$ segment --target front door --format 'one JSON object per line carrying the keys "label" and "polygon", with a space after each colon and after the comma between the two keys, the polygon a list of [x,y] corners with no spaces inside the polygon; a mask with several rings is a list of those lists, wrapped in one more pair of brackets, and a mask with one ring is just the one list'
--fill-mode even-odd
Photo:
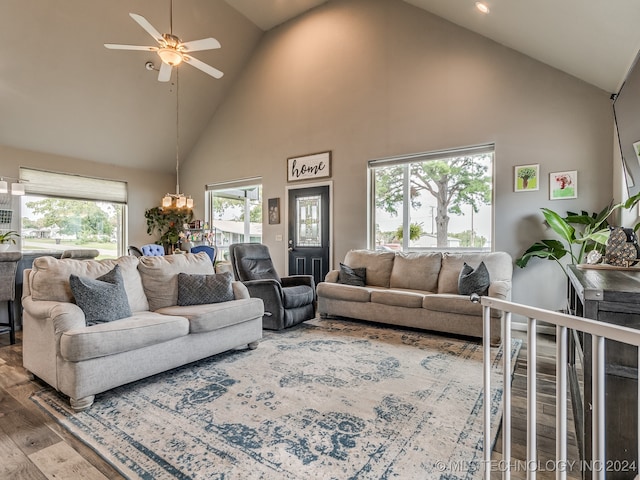
{"label": "front door", "polygon": [[330,230],[329,185],[319,186],[289,190],[288,235],[288,255],[289,275],[295,275],[299,274],[312,275],[316,284],[323,281],[329,270],[329,244]]}

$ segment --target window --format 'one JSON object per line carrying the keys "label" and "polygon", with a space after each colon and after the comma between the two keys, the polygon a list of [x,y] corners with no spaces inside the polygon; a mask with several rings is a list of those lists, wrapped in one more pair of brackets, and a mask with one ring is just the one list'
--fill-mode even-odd
{"label": "window", "polygon": [[376,160],[369,161],[369,176],[371,184],[371,224],[370,242],[376,249],[383,250],[418,251],[423,250],[467,250],[490,251],[492,240],[492,183],[494,144]]}
{"label": "window", "polygon": [[212,231],[218,259],[228,260],[228,245],[235,243],[262,243],[262,192],[261,177],[239,181],[207,186],[207,211],[208,225]]}
{"label": "window", "polygon": [[123,182],[29,169],[20,168],[20,178],[24,181],[26,193],[21,199],[21,230],[22,250],[63,250],[77,248],[94,248],[100,251],[100,258],[115,258],[125,253],[125,213],[127,197],[127,184]]}

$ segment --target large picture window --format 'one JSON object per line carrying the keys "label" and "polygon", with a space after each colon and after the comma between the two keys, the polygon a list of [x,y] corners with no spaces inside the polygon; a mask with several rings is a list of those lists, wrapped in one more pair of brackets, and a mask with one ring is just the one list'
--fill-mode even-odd
{"label": "large picture window", "polygon": [[214,243],[218,252],[217,256],[218,260],[228,260],[228,245],[235,243],[262,243],[262,187],[260,178],[254,178],[240,181],[207,186],[207,215],[209,227],[213,233]]}
{"label": "large picture window", "polygon": [[484,145],[475,147],[374,160],[369,162],[371,202],[371,224],[370,242],[377,250],[417,251],[422,250],[467,250],[490,251],[492,243],[492,197],[494,145]]}
{"label": "large picture window", "polygon": [[115,258],[125,253],[125,212],[127,197],[127,186],[126,182],[101,179],[25,168],[20,168],[20,177],[24,182],[26,193],[21,199],[21,238],[23,250],[62,250],[84,248],[97,249],[100,253],[99,258]]}

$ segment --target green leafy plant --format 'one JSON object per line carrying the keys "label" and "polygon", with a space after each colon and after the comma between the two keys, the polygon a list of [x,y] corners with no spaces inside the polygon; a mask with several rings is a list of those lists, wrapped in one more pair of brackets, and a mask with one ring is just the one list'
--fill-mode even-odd
{"label": "green leafy plant", "polygon": [[[610,204],[598,213],[589,214],[583,210],[580,214],[570,212],[564,217],[547,208],[542,208],[543,215],[546,223],[561,239],[544,239],[536,242],[527,249],[515,262],[518,267],[524,268],[532,258],[537,257],[557,262],[566,274],[565,266],[559,260],[568,256],[570,263],[577,264],[582,263],[590,251],[596,250],[603,254],[610,233],[608,219],[614,211],[620,208],[630,209],[635,207],[640,200],[640,194],[629,198],[626,202],[617,204]],[[640,222],[633,229],[637,231],[640,226]]]}
{"label": "green leafy plant", "polygon": [[0,244],[10,243],[12,244],[16,244],[16,242],[15,238],[21,236],[15,231],[9,231],[5,233],[0,233]]}
{"label": "green leafy plant", "polygon": [[[414,223],[409,224],[409,230],[410,240],[415,241],[419,239],[423,232],[422,223]],[[396,231],[396,236],[399,240],[403,240],[404,229],[401,224]]]}
{"label": "green leafy plant", "polygon": [[153,207],[145,211],[145,216],[147,224],[147,234],[152,235],[155,233],[160,233],[160,238],[156,243],[163,245],[174,246],[178,244],[180,240],[180,233],[183,232],[183,225],[191,222],[193,218],[193,213],[191,209],[185,208],[171,208]]}

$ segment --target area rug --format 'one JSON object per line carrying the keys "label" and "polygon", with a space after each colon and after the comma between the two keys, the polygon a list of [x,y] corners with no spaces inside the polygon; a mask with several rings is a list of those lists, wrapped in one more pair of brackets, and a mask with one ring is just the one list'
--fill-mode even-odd
{"label": "area rug", "polygon": [[[474,479],[482,477],[482,343],[414,331],[336,320],[315,320],[281,332],[266,332],[257,350],[235,351],[213,357],[97,395],[93,407],[77,414],[69,409],[67,400],[49,388],[35,394],[32,399],[74,435],[90,446],[126,477],[133,479],[395,479]],[[497,433],[502,395],[502,350],[493,348],[491,405],[493,430]],[[515,359],[521,343],[514,340],[511,351]]]}

